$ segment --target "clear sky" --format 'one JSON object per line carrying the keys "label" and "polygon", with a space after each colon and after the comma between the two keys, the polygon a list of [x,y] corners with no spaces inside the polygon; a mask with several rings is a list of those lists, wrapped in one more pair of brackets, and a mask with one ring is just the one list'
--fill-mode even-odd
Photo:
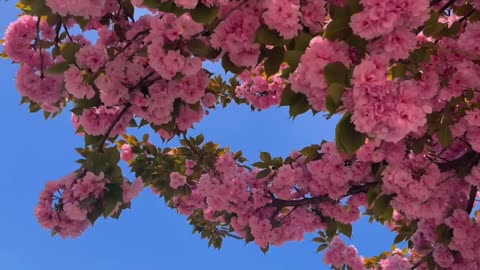
{"label": "clear sky", "polygon": [[[73,148],[83,146],[83,139],[73,134],[68,111],[56,119],[45,121],[42,114],[30,114],[26,106],[19,106],[20,96],[16,91],[14,78],[18,67],[7,60],[0,60],[0,111],[3,116],[0,128],[0,141],[4,150],[0,158],[0,270],[54,270],[59,269],[80,270],[113,269],[118,270],[183,269],[277,269],[330,269],[322,263],[323,254],[315,254],[316,246],[308,235],[302,243],[290,243],[278,248],[272,248],[266,256],[252,243],[245,246],[243,242],[236,240],[226,240],[221,251],[208,247],[206,241],[200,239],[199,235],[193,235],[185,217],[166,207],[161,199],[146,190],[133,202],[131,211],[124,211],[120,220],[100,220],[80,238],[63,240],[59,237],[51,237],[49,232],[39,226],[33,214],[40,193],[46,181],[57,179],[79,168],[74,161],[79,158]],[[191,134],[204,133],[206,140],[212,140],[224,146],[230,145],[232,150],[243,150],[245,156],[252,162],[257,161],[259,151],[269,151],[274,156],[286,156],[292,151],[323,140],[333,140],[335,121],[325,121],[320,114],[313,118],[310,113],[300,116],[293,121],[288,118],[288,110],[284,108],[252,113],[247,106],[213,110]],[[384,227],[370,225],[365,219],[354,225],[353,241],[362,255],[373,256],[390,247],[393,237]],[[0,27],[2,34],[6,26],[17,17],[16,1],[0,1]],[[156,137],[153,142],[162,143]],[[130,180],[133,176],[125,171]]]}

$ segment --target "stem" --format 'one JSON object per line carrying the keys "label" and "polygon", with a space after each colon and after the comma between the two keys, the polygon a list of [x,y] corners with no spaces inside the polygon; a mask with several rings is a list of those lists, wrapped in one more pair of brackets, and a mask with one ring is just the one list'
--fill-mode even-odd
{"label": "stem", "polygon": [[443,0],[434,0],[430,1],[430,7],[432,7],[441,2]]}
{"label": "stem", "polygon": [[74,42],[74,41],[69,32],[68,29],[64,23],[63,25],[64,31],[65,31],[70,41],[70,42]]}
{"label": "stem", "polygon": [[103,152],[103,149],[106,142],[109,137],[115,126],[125,114],[132,105],[133,104],[129,103],[125,105],[125,106],[115,119],[111,124],[99,145],[97,151],[102,152]]}
{"label": "stem", "polygon": [[468,204],[466,210],[469,214],[472,212],[474,203],[476,198],[477,190],[478,192],[477,187],[472,185],[470,191],[469,195],[469,199]]}
{"label": "stem", "polygon": [[192,151],[196,155],[200,158],[201,158],[201,154],[198,152],[197,148],[192,145],[186,136],[186,133],[182,133],[183,138],[186,143],[188,146]]}
{"label": "stem", "polygon": [[424,263],[433,255],[433,251],[430,252],[422,258],[409,269],[413,270],[415,269]]}
{"label": "stem", "polygon": [[[281,208],[291,206],[299,207],[302,206],[314,204],[318,204],[332,200],[327,194],[322,196],[315,197],[309,198],[305,198],[298,200],[284,200],[273,198],[271,203],[266,205],[266,207],[274,207]],[[364,185],[358,186],[352,186],[348,192],[342,197],[345,197],[356,194],[363,193],[367,192],[370,187],[377,184],[377,182],[372,182]]]}
{"label": "stem", "polygon": [[113,57],[114,60],[118,55],[120,55],[122,53],[132,45],[136,40],[138,38],[142,35],[147,34],[151,31],[148,29],[146,30],[144,30],[136,34],[132,39],[128,41],[126,45],[119,50]]}
{"label": "stem", "polygon": [[449,0],[445,5],[440,8],[438,12],[441,13],[442,13],[446,10],[454,3],[455,3],[456,0]]}
{"label": "stem", "polygon": [[465,167],[465,164],[470,164],[473,166],[479,162],[480,158],[480,157],[477,153],[472,150],[471,150],[467,152],[462,156],[457,159],[449,161],[443,163],[439,163],[437,164],[440,170],[440,171],[445,172],[445,171],[454,170]]}
{"label": "stem", "polygon": [[36,30],[37,34],[36,41],[36,46],[39,51],[40,61],[40,78],[43,79],[44,79],[45,76],[44,71],[44,66],[42,53],[42,49],[40,41],[40,26],[41,18],[39,15],[36,24]]}
{"label": "stem", "polygon": [[217,233],[221,235],[230,237],[238,240],[242,240],[243,238],[237,235],[236,235],[224,230],[217,230]]}

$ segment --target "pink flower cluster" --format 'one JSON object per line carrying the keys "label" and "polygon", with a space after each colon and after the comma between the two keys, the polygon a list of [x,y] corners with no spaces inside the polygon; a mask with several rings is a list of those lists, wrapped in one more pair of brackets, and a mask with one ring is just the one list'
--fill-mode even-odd
{"label": "pink flower cluster", "polygon": [[128,182],[130,181],[125,180],[121,187],[123,192],[122,195],[123,203],[129,203],[140,194],[141,191],[143,190],[144,186],[143,180],[139,177],[132,183]]}
{"label": "pink flower cluster", "polygon": [[[40,200],[35,210],[35,214],[42,227],[49,229],[58,234],[63,238],[71,237],[74,238],[80,236],[91,224],[87,215],[96,209],[98,203],[103,204],[103,199],[105,195],[109,191],[107,185],[111,181],[105,177],[103,173],[96,175],[90,171],[80,175],[76,171],[64,177],[57,181],[50,181],[46,185],[40,196]],[[140,193],[143,189],[143,182],[141,178],[137,178],[135,182],[131,183],[126,180],[121,187],[122,189],[123,203],[128,203]],[[122,203],[118,202],[116,207],[112,214],[117,212]]]}
{"label": "pink flower cluster", "polygon": [[263,13],[263,17],[265,24],[271,28],[276,30],[286,39],[290,39],[295,37],[302,28],[300,24],[300,18],[301,14],[300,9],[300,0],[271,0],[267,6],[267,10]]}
{"label": "pink flower cluster", "polygon": [[83,176],[78,178],[77,173],[73,173],[57,181],[49,181],[46,185],[40,196],[40,201],[35,210],[35,214],[40,223],[44,228],[52,230],[64,238],[69,237],[79,237],[91,224],[86,215],[92,208],[91,204],[87,205],[85,202],[98,200],[102,198],[105,192],[105,185],[110,181],[102,174],[98,175],[88,172]]}
{"label": "pink flower cluster", "polygon": [[[304,233],[326,228],[314,211],[321,211],[323,215],[347,224],[357,221],[361,213],[360,208],[366,206],[366,196],[362,194],[350,196],[345,205],[339,204],[336,200],[347,194],[344,185],[364,184],[370,179],[370,167],[365,163],[352,160],[350,164],[345,165],[346,161],[350,162],[347,157],[339,153],[334,144],[325,143],[322,148],[324,164],[323,171],[317,166],[309,166],[316,162],[304,163],[305,157],[296,152],[290,156],[296,160],[292,164],[281,166],[272,178],[266,177],[257,180],[258,170],[249,171],[237,164],[231,153],[226,153],[218,158],[215,167],[215,173],[204,173],[198,180],[198,185],[191,186],[192,192],[191,197],[177,197],[175,201],[177,210],[182,214],[190,215],[194,209],[201,208],[207,214],[206,218],[213,221],[219,220],[212,213],[224,211],[235,214],[231,221],[231,225],[239,235],[245,237],[248,229],[254,237],[257,244],[263,248],[269,244],[280,245],[288,241],[303,239]],[[280,200],[298,200],[317,196],[331,197],[332,199],[311,207],[286,207],[285,211],[277,212],[275,205]],[[186,177],[174,171],[170,177],[170,186],[175,189],[186,183]],[[345,181],[335,175],[335,171],[344,168],[352,177]],[[280,221],[280,226],[272,226],[276,221]],[[338,180],[342,183],[342,188],[337,184]]]}
{"label": "pink flower cluster", "polygon": [[132,150],[132,148],[130,144],[125,144],[121,146],[121,151],[120,155],[121,159],[127,162],[128,162],[132,161],[135,157],[135,153]]}
{"label": "pink flower cluster", "polygon": [[347,155],[339,151],[334,143],[327,142],[323,144],[321,149],[323,154],[322,159],[308,163],[307,168],[313,180],[308,183],[308,189],[312,196],[316,196],[328,194],[329,197],[335,200],[340,198],[346,194],[352,185],[358,185],[373,180],[370,179],[371,169],[368,163],[356,161],[350,161]]}
{"label": "pink flower cluster", "polygon": [[177,189],[182,186],[184,186],[187,182],[187,181],[186,177],[182,175],[177,172],[174,172],[170,174],[170,185],[173,189]]}
{"label": "pink flower cluster", "polygon": [[460,209],[456,209],[450,217],[445,220],[445,224],[453,229],[453,237],[451,241],[448,245],[448,248],[452,250],[458,251],[466,262],[475,262],[476,264],[480,264],[480,259],[478,255],[480,252],[480,247],[478,246],[478,242],[476,238],[480,232],[480,224],[478,224],[476,220],[471,220],[468,213],[465,211]]}
{"label": "pink flower cluster", "polygon": [[85,1],[67,0],[47,0],[46,3],[51,8],[53,12],[57,13],[62,16],[70,15],[77,16],[86,17],[84,18],[93,17],[101,17],[103,14],[108,13],[115,11],[118,7],[117,1],[113,0],[89,0]]}
{"label": "pink flower cluster", "polygon": [[349,67],[351,61],[349,56],[348,47],[344,42],[332,42],[320,37],[315,37],[310,42],[309,48],[306,51],[302,56],[298,68],[290,75],[289,80],[290,83],[294,92],[305,94],[308,98],[309,102],[313,108],[318,111],[326,111],[327,83],[324,74],[324,69],[329,63],[340,62]]}
{"label": "pink flower cluster", "polygon": [[353,15],[351,19],[350,25],[354,33],[366,39],[372,39],[376,37],[388,34],[395,31],[397,27],[405,27],[409,29],[413,29],[422,25],[429,17],[429,0],[389,0],[385,1],[381,0],[360,0],[363,7],[362,11]]}
{"label": "pink flower cluster", "polygon": [[132,113],[125,113],[117,122],[116,120],[121,111],[122,109],[118,107],[113,107],[109,108],[105,106],[102,106],[98,108],[85,109],[79,119],[79,122],[85,132],[88,134],[96,136],[102,135],[106,135],[111,125],[116,122],[116,123],[111,131],[110,136],[116,136],[120,134],[124,134],[129,124],[132,117]]}
{"label": "pink flower cluster", "polygon": [[[36,40],[37,39],[36,28],[37,19],[31,16],[25,15],[18,18],[18,20],[9,25],[5,33],[5,40],[3,44],[3,48],[5,52],[12,60],[21,64],[21,66],[17,74],[16,81],[16,87],[20,94],[35,102],[42,104],[44,109],[51,111],[55,111],[56,104],[62,97],[62,76],[45,74],[45,70],[54,63],[49,52],[45,50],[40,50]],[[52,34],[53,30],[45,21],[41,21],[39,27],[40,32],[45,40],[53,40]]]}
{"label": "pink flower cluster", "polygon": [[210,42],[213,48],[218,49],[222,49],[229,57],[233,63],[239,66],[252,66],[256,65],[260,54],[260,44],[254,43],[256,31],[260,25],[260,20],[258,15],[245,8],[241,8],[234,11],[217,26],[214,32],[211,36]]}
{"label": "pink flower cluster", "polygon": [[385,270],[409,270],[412,266],[406,258],[401,256],[397,254],[393,254],[393,255],[387,257],[387,258],[380,260],[379,264],[382,268],[380,269]]}
{"label": "pink flower cluster", "polygon": [[388,59],[380,54],[366,59],[356,66],[353,72],[352,85],[353,83],[353,97],[354,103],[352,119],[358,131],[366,133],[376,138],[392,142],[396,142],[402,139],[410,132],[415,132],[421,127],[426,124],[426,114],[431,112],[431,107],[421,101],[421,93],[423,89],[417,81],[413,80],[392,81],[387,79],[388,63]]}
{"label": "pink flower cluster", "polygon": [[345,265],[347,265],[353,270],[361,270],[365,269],[363,263],[363,257],[360,257],[355,247],[353,246],[348,246],[338,237],[336,237],[330,242],[328,250],[325,253],[324,262],[332,265],[337,268],[341,268]]}
{"label": "pink flower cluster", "polygon": [[325,7],[326,3],[322,0],[306,0],[308,1],[301,1],[306,3],[302,5],[301,10],[301,15],[300,19],[302,24],[309,29],[310,33],[314,34],[319,33],[322,29],[325,23],[325,14],[326,16]]}
{"label": "pink flower cluster", "polygon": [[280,77],[278,73],[268,78],[262,75],[263,70],[261,64],[251,70],[244,70],[238,77],[242,83],[235,90],[238,97],[242,97],[248,100],[253,107],[260,109],[266,109],[272,106],[280,104],[281,96],[286,84],[285,80]]}

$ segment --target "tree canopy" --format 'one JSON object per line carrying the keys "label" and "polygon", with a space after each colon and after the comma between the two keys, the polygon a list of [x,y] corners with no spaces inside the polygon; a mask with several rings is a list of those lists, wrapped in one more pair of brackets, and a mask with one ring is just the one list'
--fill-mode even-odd
{"label": "tree canopy", "polygon": [[[101,217],[118,218],[144,188],[149,188],[170,206],[187,217],[195,232],[208,240],[208,245],[219,249],[226,237],[254,243],[266,253],[271,245],[279,246],[289,241],[301,241],[306,233],[317,233],[318,252],[324,252],[324,262],[336,269],[480,269],[480,248],[475,237],[480,237],[480,216],[474,211],[480,183],[480,58],[480,0],[115,0],[20,0],[17,5],[21,16],[6,29],[1,56],[19,65],[15,86],[31,112],[42,112],[47,120],[63,113],[71,113],[76,134],[84,137],[85,146],[77,149],[79,169],[58,180],[47,182],[34,213],[42,226],[63,238],[78,237]],[[204,140],[204,135],[190,136],[188,132],[214,109],[233,105],[251,106],[252,111],[263,111],[275,106],[287,106],[292,119],[309,111],[318,117],[342,116],[336,127],[335,143],[323,141],[293,151],[288,157],[273,157],[267,152],[260,152],[258,162],[248,162],[241,152]],[[405,249],[394,248],[377,256],[365,258],[341,239],[353,236],[352,225],[363,215],[386,226],[397,235],[393,244],[405,244]],[[179,136],[181,145],[174,148],[161,148],[152,144],[148,134],[138,139],[128,129],[147,126],[165,141]],[[227,79],[204,68],[204,61],[214,62],[233,75]],[[119,165],[125,161],[137,179],[126,179]],[[95,33],[95,38],[87,38],[86,33]]]}

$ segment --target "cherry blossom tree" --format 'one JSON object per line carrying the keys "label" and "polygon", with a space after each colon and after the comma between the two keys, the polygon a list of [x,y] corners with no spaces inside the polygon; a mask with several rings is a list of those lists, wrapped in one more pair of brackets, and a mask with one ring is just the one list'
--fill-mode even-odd
{"label": "cherry blossom tree", "polygon": [[[301,241],[306,233],[317,233],[318,251],[324,251],[324,262],[336,269],[480,269],[480,218],[474,211],[480,185],[480,65],[480,0],[474,0],[74,0],[20,0],[17,6],[22,15],[7,28],[2,44],[4,57],[19,65],[15,86],[32,113],[42,111],[46,119],[70,112],[76,133],[85,139],[85,147],[76,149],[80,156],[78,169],[59,180],[47,182],[34,213],[42,226],[63,238],[78,237],[101,217],[118,218],[144,188],[149,188],[170,206],[187,217],[194,230],[212,246],[220,248],[225,237],[256,243],[265,253],[271,245],[279,246],[289,241]],[[320,142],[292,152],[289,157],[273,157],[267,152],[260,153],[260,161],[250,164],[242,154],[203,139],[203,134],[192,138],[187,132],[213,109],[241,103],[261,112],[275,106],[288,106],[291,118],[310,111],[320,117],[342,116],[336,127],[335,142]],[[391,250],[370,258],[363,258],[353,246],[347,246],[341,238],[352,236],[352,224],[360,219],[361,215],[368,215],[371,221],[383,224],[396,234],[394,244],[403,243],[408,248]],[[139,139],[129,133],[129,128],[148,126],[165,141],[180,136],[181,147],[160,148],[151,144],[148,134]],[[211,73],[201,65],[206,61],[216,62],[233,75],[230,79]],[[137,179],[127,180],[119,166],[120,161],[127,164]],[[85,37],[85,31],[97,33],[96,41]]]}

